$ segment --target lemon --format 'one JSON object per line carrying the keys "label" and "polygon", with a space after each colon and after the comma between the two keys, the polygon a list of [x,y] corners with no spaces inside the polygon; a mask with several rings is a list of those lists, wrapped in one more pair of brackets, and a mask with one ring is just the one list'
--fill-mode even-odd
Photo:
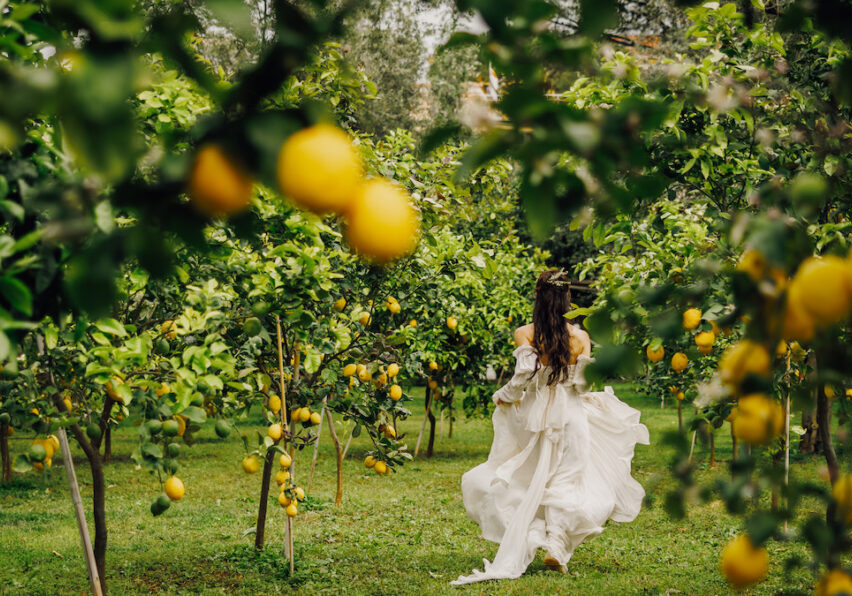
{"label": "lemon", "polygon": [[356,195],[363,176],[361,161],[349,135],[337,127],[327,124],[319,124],[304,129],[291,135],[284,143],[279,154],[277,172],[279,185],[283,193],[301,207],[319,213],[331,211],[340,213],[348,208]]}
{"label": "lemon", "polygon": [[371,319],[369,313],[365,312],[360,315],[359,320],[360,324],[364,326],[366,326],[370,323]]}
{"label": "lemon", "polygon": [[839,596],[842,594],[852,594],[852,577],[841,569],[833,569],[825,574],[816,585],[814,592],[814,596]]}
{"label": "lemon", "polygon": [[288,497],[286,493],[282,492],[278,495],[278,501],[281,506],[285,508],[289,506],[291,504],[291,500],[289,496]]}
{"label": "lemon", "polygon": [[715,341],[715,334],[711,331],[699,332],[695,337],[694,340],[696,344],[699,348],[703,348],[712,347]]}
{"label": "lemon", "polygon": [[55,452],[59,450],[60,446],[60,444],[57,436],[50,434],[46,440],[53,446],[53,451]]}
{"label": "lemon", "polygon": [[288,454],[284,453],[279,456],[279,463],[281,467],[285,469],[289,468],[292,463],[292,458]]}
{"label": "lemon", "polygon": [[656,350],[652,350],[650,344],[646,348],[646,354],[649,360],[653,363],[659,362],[664,358],[665,352],[664,348],[661,346]]}
{"label": "lemon", "polygon": [[429,370],[437,370],[438,366],[437,362],[433,361],[431,361],[428,366],[429,368]]}
{"label": "lemon", "polygon": [[386,426],[384,430],[384,435],[388,438],[395,438],[396,436],[396,432],[394,428],[390,426]]}
{"label": "lemon", "polygon": [[279,470],[276,474],[274,479],[276,483],[280,486],[284,484],[291,476],[289,471],[285,470]]}
{"label": "lemon", "polygon": [[838,479],[832,488],[832,495],[838,505],[838,515],[842,517],[847,525],[852,525],[852,474],[846,474]]}
{"label": "lemon", "polygon": [[373,467],[376,463],[376,459],[372,456],[367,456],[364,461],[365,467],[369,468]]}
{"label": "lemon", "polygon": [[41,444],[37,442],[33,442],[33,443],[28,450],[28,456],[31,462],[40,462],[44,461],[47,456],[46,448]]}
{"label": "lemon", "polygon": [[401,386],[395,384],[390,387],[390,396],[392,400],[397,401],[402,397],[402,390]]}
{"label": "lemon", "polygon": [[109,396],[112,400],[122,404],[124,404],[124,400],[117,392],[117,387],[124,384],[124,382],[121,378],[117,377],[112,377],[106,384],[106,391]]}
{"label": "lemon", "polygon": [[729,542],[723,550],[721,560],[721,571],[728,581],[735,587],[740,588],[759,582],[767,575],[769,560],[768,551],[762,547],[755,547],[748,535],[740,535]]}
{"label": "lemon", "polygon": [[753,248],[749,248],[743,253],[737,266],[737,269],[746,273],[755,281],[760,281],[764,276],[766,269],[767,263],[765,258],[761,252]]}
{"label": "lemon", "polygon": [[381,461],[376,461],[374,466],[373,466],[376,473],[380,475],[384,475],[387,471],[387,466],[385,462]]}
{"label": "lemon", "polygon": [[372,379],[372,373],[368,370],[366,368],[361,370],[358,374],[359,379],[364,382],[366,382]]}
{"label": "lemon", "polygon": [[305,407],[301,409],[300,413],[299,420],[304,423],[310,421],[312,413],[308,407]]}
{"label": "lemon", "polygon": [[783,337],[788,340],[797,340],[807,342],[813,338],[815,331],[815,325],[814,321],[811,317],[802,307],[800,302],[792,300],[792,297],[788,295],[785,307],[783,329]]}
{"label": "lemon", "polygon": [[393,314],[398,314],[401,310],[400,304],[395,302],[388,305],[388,310]]}
{"label": "lemon", "polygon": [[722,382],[731,386],[738,386],[747,374],[768,375],[770,368],[770,358],[766,349],[761,345],[749,340],[741,340],[726,350],[720,359],[718,368]]}
{"label": "lemon", "polygon": [[676,398],[680,401],[681,401],[685,398],[685,394],[683,392],[679,392],[676,394]]}
{"label": "lemon", "polygon": [[177,328],[176,323],[172,320],[166,320],[161,324],[160,328],[160,332],[170,339],[175,339],[177,336]]}
{"label": "lemon", "polygon": [[432,379],[431,378],[428,382],[428,385],[430,389],[435,389],[437,386],[438,385],[436,380]]}
{"label": "lemon", "polygon": [[281,399],[276,395],[271,395],[268,399],[267,406],[270,411],[274,414],[278,414],[281,409]]}
{"label": "lemon", "polygon": [[350,377],[356,373],[357,369],[356,365],[354,364],[346,364],[343,370],[343,376],[346,377]]}
{"label": "lemon", "polygon": [[63,401],[65,408],[67,412],[71,412],[73,405],[71,400],[67,395],[63,397]]}
{"label": "lemon", "polygon": [[829,385],[824,385],[824,392],[825,396],[829,399],[833,399],[836,395],[835,391],[833,387]]}
{"label": "lemon", "polygon": [[250,455],[242,460],[242,466],[245,472],[249,474],[255,473],[259,470],[260,466],[258,459],[254,455]]}
{"label": "lemon", "polygon": [[299,422],[301,418],[301,416],[302,408],[296,408],[291,411],[291,421],[295,422]]}
{"label": "lemon", "polygon": [[172,476],[164,483],[164,492],[172,501],[178,501],[182,499],[185,493],[185,488],[183,483],[177,476]]}
{"label": "lemon", "polygon": [[403,190],[385,180],[372,180],[365,183],[357,194],[347,213],[346,237],[351,247],[357,252],[378,262],[387,262],[410,253],[417,243],[419,224],[417,213],[412,205],[408,196]]}
{"label": "lemon", "polygon": [[818,326],[827,326],[846,319],[849,315],[852,304],[852,276],[845,260],[834,255],[822,257],[813,257],[805,260],[799,267],[790,284],[788,297],[788,301],[798,304],[803,312],[810,316]]}
{"label": "lemon", "polygon": [[304,500],[306,495],[305,494],[304,490],[300,487],[296,487],[294,490],[296,497],[299,501],[303,501]]}
{"label": "lemon", "polygon": [[689,362],[687,357],[683,352],[678,352],[673,355],[671,362],[671,367],[675,372],[679,373],[686,369]]}
{"label": "lemon", "polygon": [[447,327],[451,330],[455,330],[458,324],[458,322],[456,318],[451,316],[449,317],[448,317],[446,321]]}
{"label": "lemon", "polygon": [[388,378],[386,373],[381,373],[374,381],[377,386],[377,387],[381,387],[387,383]]}
{"label": "lemon", "polygon": [[172,392],[171,388],[168,383],[162,382],[160,386],[154,391],[158,397],[168,394]]}
{"label": "lemon", "polygon": [[734,434],[739,438],[750,444],[755,445],[765,444],[780,434],[784,427],[784,410],[780,404],[763,394],[751,394],[738,399],[737,413],[734,423]]}
{"label": "lemon", "polygon": [[705,355],[712,353],[713,349],[713,346],[703,346],[698,348],[700,353],[704,354]]}
{"label": "lemon", "polygon": [[418,326],[417,325],[417,321],[415,319],[411,319],[409,323],[409,326],[414,327]]}
{"label": "lemon", "polygon": [[687,330],[692,330],[696,328],[699,324],[701,320],[702,315],[701,311],[695,308],[690,308],[683,313],[682,317],[682,321],[683,327]]}
{"label": "lemon", "polygon": [[319,425],[322,419],[320,412],[314,412],[310,413],[310,417],[309,419],[312,425]]}
{"label": "lemon", "polygon": [[178,425],[178,429],[177,436],[182,437],[184,436],[186,429],[186,420],[183,416],[179,415],[175,418]]}
{"label": "lemon", "polygon": [[387,370],[387,374],[389,378],[393,378],[394,377],[399,373],[400,369],[399,365],[396,363],[392,363],[388,366]]}
{"label": "lemon", "polygon": [[346,300],[342,297],[337,300],[333,303],[333,308],[339,312],[343,311],[346,305]]}
{"label": "lemon", "polygon": [[285,509],[286,513],[290,518],[294,517],[298,514],[298,510],[296,502],[292,502],[287,505]]}
{"label": "lemon", "polygon": [[270,438],[275,441],[279,440],[283,433],[282,428],[280,423],[274,423],[268,427],[267,433]]}
{"label": "lemon", "polygon": [[738,410],[737,406],[734,406],[731,410],[726,418],[726,421],[733,423],[735,420],[738,414]]}
{"label": "lemon", "polygon": [[251,202],[253,186],[252,180],[225,155],[221,148],[213,144],[208,144],[201,147],[196,155],[190,174],[188,190],[193,206],[204,214],[215,217],[230,215],[245,210]]}

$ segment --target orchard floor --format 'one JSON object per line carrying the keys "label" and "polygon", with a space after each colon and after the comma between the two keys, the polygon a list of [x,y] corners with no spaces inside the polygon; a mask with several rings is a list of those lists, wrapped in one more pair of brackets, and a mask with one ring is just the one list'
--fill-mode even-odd
{"label": "orchard floor", "polygon": [[[128,428],[114,439],[115,462],[107,467],[107,514],[109,533],[106,580],[111,594],[452,594],[730,594],[717,569],[720,549],[741,527],[720,502],[690,506],[687,519],[672,520],[661,506],[666,490],[674,485],[666,471],[672,452],[660,442],[663,432],[676,428],[676,411],[660,409],[658,400],[637,395],[622,385],[619,396],[641,410],[650,431],[652,446],[638,446],[633,471],[649,492],[650,500],[633,524],[610,524],[604,534],[579,547],[564,577],[545,570],[539,557],[523,577],[513,582],[476,584],[458,590],[447,583],[492,558],[498,546],[480,539],[477,527],[465,517],[459,486],[461,474],[487,457],[492,433],[488,420],[457,420],[452,439],[438,435],[434,457],[417,459],[395,474],[383,478],[365,470],[361,462],[368,445],[363,435],[354,441],[345,464],[344,504],[333,507],[334,467],[331,442],[324,431],[314,486],[295,523],[297,573],[289,579],[283,552],[284,511],[271,501],[266,550],[258,555],[251,546],[261,475],[245,475],[240,467],[243,449],[236,432],[226,441],[214,439],[210,427],[198,433],[198,442],[182,456],[180,475],[187,487],[186,497],[161,516],[153,519],[147,508],[160,489],[148,473],[136,470],[129,459],[136,431]],[[56,464],[43,479],[35,474],[17,476],[11,486],[0,487],[0,594],[85,594],[87,579],[63,467]],[[785,575],[783,561],[792,555],[807,556],[802,543],[770,543],[771,577],[750,594],[809,593],[814,579],[802,569]],[[708,469],[706,450],[698,446],[699,480],[705,484],[724,474],[731,451],[727,425],[717,433],[719,467]],[[80,451],[74,453],[86,508],[90,508],[90,474]],[[815,479],[821,460],[796,456],[792,473]],[[421,404],[413,417],[401,425],[412,448],[423,413]],[[21,451],[28,442],[12,441],[13,452]],[[261,428],[256,417],[240,428]],[[309,456],[302,455],[302,471]]]}

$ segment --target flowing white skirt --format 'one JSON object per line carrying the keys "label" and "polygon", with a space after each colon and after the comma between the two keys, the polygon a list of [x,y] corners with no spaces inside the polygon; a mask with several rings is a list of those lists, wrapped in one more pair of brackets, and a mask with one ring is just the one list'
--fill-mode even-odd
{"label": "flowing white skirt", "polygon": [[488,460],[464,474],[462,480],[463,501],[470,519],[479,524],[483,537],[500,545],[493,563],[484,559],[484,570],[460,577],[451,584],[459,585],[492,579],[518,578],[534,559],[537,548],[544,548],[562,564],[566,564],[583,539],[602,533],[604,523],[609,519],[620,522],[631,521],[638,515],[645,491],[629,473],[636,443],[649,444],[648,429],[639,422],[640,412],[617,399],[610,386],[603,391],[579,394],[558,385],[524,400],[518,405],[499,405],[492,417],[494,437]]}

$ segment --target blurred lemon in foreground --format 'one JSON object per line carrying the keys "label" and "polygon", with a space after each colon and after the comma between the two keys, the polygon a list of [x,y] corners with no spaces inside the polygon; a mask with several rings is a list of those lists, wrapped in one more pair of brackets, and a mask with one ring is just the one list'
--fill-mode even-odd
{"label": "blurred lemon in foreground", "polygon": [[253,184],[251,179],[232,162],[217,145],[208,144],[199,149],[191,170],[188,191],[193,205],[204,214],[211,216],[225,216],[245,210],[250,204]]}
{"label": "blurred lemon in foreground", "polygon": [[800,266],[790,284],[788,300],[796,304],[819,325],[831,325],[848,317],[852,301],[852,277],[845,259],[835,256],[827,256],[806,259]]}
{"label": "blurred lemon in foreground", "polygon": [[847,524],[852,524],[852,474],[847,474],[838,479],[832,488],[832,494],[838,505],[838,515],[842,517]]}
{"label": "blurred lemon in foreground", "polygon": [[839,569],[833,569],[825,574],[816,585],[814,592],[815,596],[839,596],[842,594],[852,594],[852,577],[845,572]]}
{"label": "blurred lemon in foreground", "polygon": [[739,399],[737,407],[737,413],[734,423],[734,434],[739,438],[750,444],[757,445],[766,443],[780,434],[784,427],[784,411],[781,405],[764,394],[750,394]]}
{"label": "blurred lemon in foreground", "polygon": [[770,368],[770,358],[765,346],[749,340],[741,340],[726,350],[720,359],[718,369],[723,383],[734,386],[738,385],[747,374],[768,375]]}
{"label": "blurred lemon in foreground", "polygon": [[360,254],[378,262],[387,262],[410,253],[416,245],[419,228],[418,216],[407,194],[397,186],[385,180],[372,180],[365,183],[356,195],[347,212],[348,222],[346,229],[346,237],[351,247]]}
{"label": "blurred lemon in foreground", "polygon": [[283,145],[278,158],[278,182],[283,193],[301,207],[319,213],[331,211],[342,212],[350,205],[361,182],[363,173],[360,159],[349,135],[337,127],[326,124],[318,124],[299,131],[290,136]]}
{"label": "blurred lemon in foreground", "polygon": [[768,551],[762,547],[755,547],[748,535],[740,535],[729,542],[723,549],[721,563],[721,570],[725,577],[734,587],[741,588],[759,582],[767,575],[769,560]]}

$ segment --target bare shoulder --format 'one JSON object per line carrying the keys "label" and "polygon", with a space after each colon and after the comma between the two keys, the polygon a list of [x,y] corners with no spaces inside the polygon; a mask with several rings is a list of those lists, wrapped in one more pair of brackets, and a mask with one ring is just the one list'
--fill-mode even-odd
{"label": "bare shoulder", "polygon": [[532,324],[528,324],[517,328],[514,332],[514,341],[516,346],[531,345],[534,335],[534,328]]}
{"label": "bare shoulder", "polygon": [[588,356],[591,352],[591,343],[590,338],[587,332],[583,329],[577,326],[571,325],[570,330],[572,336],[581,342],[583,349],[582,353]]}

